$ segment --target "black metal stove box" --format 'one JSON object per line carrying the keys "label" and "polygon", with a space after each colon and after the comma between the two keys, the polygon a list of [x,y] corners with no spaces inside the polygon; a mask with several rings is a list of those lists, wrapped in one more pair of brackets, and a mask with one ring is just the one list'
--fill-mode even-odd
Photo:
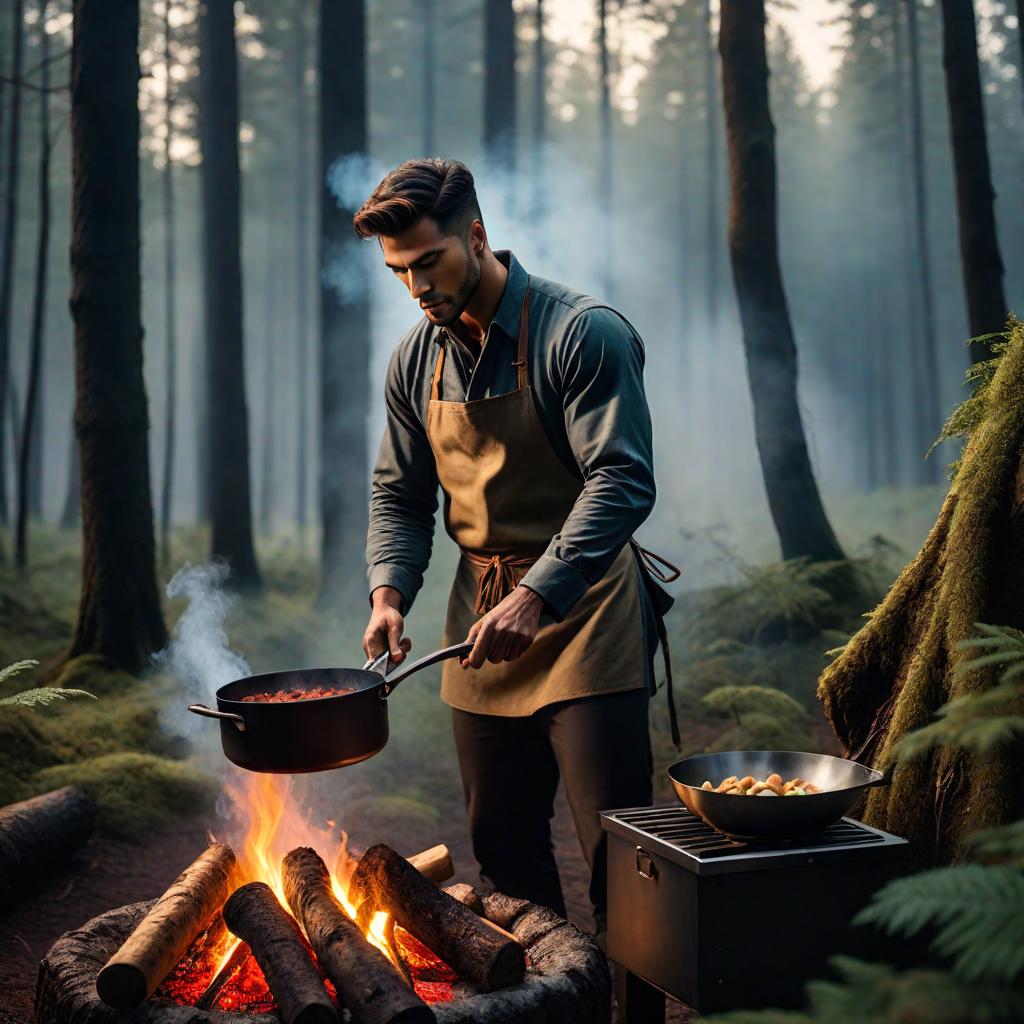
{"label": "black metal stove box", "polygon": [[664,1018],[663,992],[703,1013],[733,1009],[800,1006],[805,980],[827,976],[827,958],[837,953],[866,954],[877,933],[849,927],[850,919],[882,884],[902,871],[907,841],[845,817],[812,839],[762,845],[728,839],[680,805],[607,811],[601,820],[608,837],[608,956],[617,966],[617,992],[623,1024]]}

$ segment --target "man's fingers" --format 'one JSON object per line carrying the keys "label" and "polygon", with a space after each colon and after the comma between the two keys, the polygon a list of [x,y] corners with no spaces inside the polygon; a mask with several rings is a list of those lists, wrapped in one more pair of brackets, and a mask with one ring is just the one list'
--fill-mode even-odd
{"label": "man's fingers", "polygon": [[468,659],[471,668],[480,668],[488,656],[494,638],[495,628],[491,622],[484,620],[481,625]]}
{"label": "man's fingers", "polygon": [[393,617],[387,624],[387,632],[389,649],[391,658],[394,664],[398,665],[404,660],[406,651],[401,642],[402,624],[401,620],[396,621]]}

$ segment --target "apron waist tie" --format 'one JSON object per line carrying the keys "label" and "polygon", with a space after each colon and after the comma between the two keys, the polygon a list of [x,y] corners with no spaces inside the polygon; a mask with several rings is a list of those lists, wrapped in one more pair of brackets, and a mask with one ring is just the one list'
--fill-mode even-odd
{"label": "apron waist tie", "polygon": [[462,549],[464,554],[474,566],[480,569],[474,613],[481,615],[488,613],[509,595],[529,569],[537,561],[536,557],[504,555],[485,555]]}

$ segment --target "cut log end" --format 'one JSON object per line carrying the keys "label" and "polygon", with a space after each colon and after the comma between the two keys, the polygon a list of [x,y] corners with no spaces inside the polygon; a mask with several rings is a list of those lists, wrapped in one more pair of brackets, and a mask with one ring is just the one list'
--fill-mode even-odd
{"label": "cut log end", "polygon": [[153,993],[161,981],[177,963],[195,937],[218,911],[227,897],[236,863],[233,851],[225,844],[214,844],[182,872],[100,972],[96,981],[96,991],[105,1004],[118,1009],[135,1007]]}

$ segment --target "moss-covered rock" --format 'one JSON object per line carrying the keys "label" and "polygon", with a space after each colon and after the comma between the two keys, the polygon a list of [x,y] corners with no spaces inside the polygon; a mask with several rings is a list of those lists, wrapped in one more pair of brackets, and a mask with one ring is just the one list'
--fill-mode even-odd
{"label": "moss-covered rock", "polygon": [[32,780],[33,788],[40,792],[73,783],[98,802],[98,825],[110,834],[127,838],[137,837],[150,828],[171,825],[185,816],[209,808],[219,787],[209,776],[187,762],[175,761],[148,754],[121,752],[89,759],[73,764],[54,765],[37,773]]}

